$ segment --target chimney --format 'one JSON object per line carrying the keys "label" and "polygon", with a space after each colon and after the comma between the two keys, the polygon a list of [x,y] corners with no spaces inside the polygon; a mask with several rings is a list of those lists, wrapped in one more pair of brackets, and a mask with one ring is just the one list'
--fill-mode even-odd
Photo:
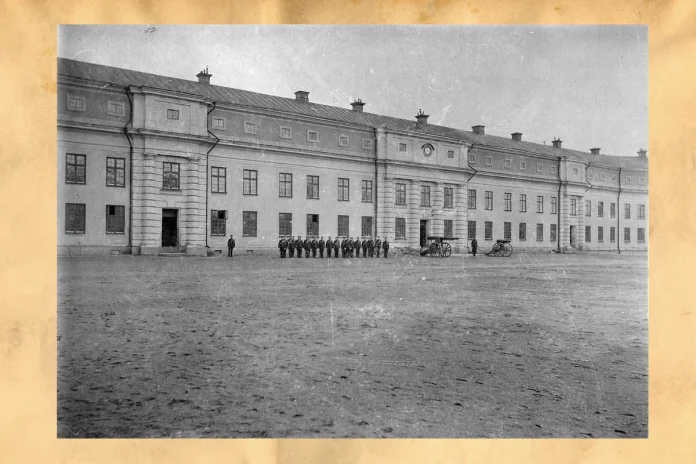
{"label": "chimney", "polygon": [[512,140],[517,141],[521,141],[522,139],[522,135],[524,134],[517,132],[511,134],[512,138]]}
{"label": "chimney", "polygon": [[430,115],[426,115],[423,111],[419,109],[419,111],[417,115],[416,114],[417,123],[417,127],[422,127],[427,125],[427,120],[429,116]]}
{"label": "chimney", "polygon": [[644,149],[640,149],[638,152],[638,157],[644,159],[648,158],[647,157],[647,151]]}
{"label": "chimney", "polygon": [[297,91],[296,93],[295,91],[296,100],[302,102],[306,103],[309,102],[309,97],[308,99],[309,92],[305,91]]}
{"label": "chimney", "polygon": [[552,141],[553,147],[556,148],[562,148],[562,141],[559,139],[558,138],[554,138]]}
{"label": "chimney", "polygon": [[591,148],[590,151],[592,155],[599,155],[600,153],[600,148]]}
{"label": "chimney", "polygon": [[484,135],[485,135],[485,126],[481,125],[475,125],[477,126],[472,126],[472,130],[475,134]]}
{"label": "chimney", "polygon": [[201,83],[210,85],[210,79],[212,75],[208,73],[208,67],[206,67],[206,68],[197,74],[198,82]]}
{"label": "chimney", "polygon": [[358,99],[352,103],[351,104],[353,111],[358,112],[363,112],[363,108],[365,104],[364,102],[363,102],[359,99]]}

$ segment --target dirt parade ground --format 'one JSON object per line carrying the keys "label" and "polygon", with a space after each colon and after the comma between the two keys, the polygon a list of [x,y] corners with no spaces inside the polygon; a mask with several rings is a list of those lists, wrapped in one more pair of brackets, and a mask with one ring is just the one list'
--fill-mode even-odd
{"label": "dirt parade ground", "polygon": [[391,256],[387,259],[283,259],[267,256],[196,258],[111,256],[58,258],[58,437],[631,437],[648,437],[647,257],[643,255],[589,254],[514,254],[511,258]]}

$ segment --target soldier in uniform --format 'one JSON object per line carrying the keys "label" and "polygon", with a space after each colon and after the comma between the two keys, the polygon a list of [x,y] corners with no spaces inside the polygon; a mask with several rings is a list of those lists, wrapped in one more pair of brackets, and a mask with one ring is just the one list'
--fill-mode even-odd
{"label": "soldier in uniform", "polygon": [[320,256],[320,258],[323,258],[324,256],[325,242],[323,236],[321,236],[319,241],[318,244]]}
{"label": "soldier in uniform", "polygon": [[311,249],[313,258],[316,258],[317,253],[317,249],[318,245],[317,241],[315,237],[313,237],[310,244]]}
{"label": "soldier in uniform", "polygon": [[231,236],[230,234],[230,238],[229,238],[227,243],[228,249],[228,257],[233,257],[233,251],[236,244],[232,234]]}
{"label": "soldier in uniform", "polygon": [[368,240],[368,253],[370,258],[372,258],[374,255],[374,242],[371,236],[370,237]]}
{"label": "soldier in uniform", "polygon": [[297,258],[302,258],[303,240],[302,242],[301,236],[298,236],[296,242],[295,242],[297,250]]}
{"label": "soldier in uniform", "polygon": [[381,245],[382,245],[381,240],[379,236],[377,236],[374,245],[376,253],[376,257],[378,258],[380,257]]}
{"label": "soldier in uniform", "polygon": [[345,237],[341,240],[340,244],[341,252],[341,257],[344,258],[346,257],[346,246],[347,240]]}
{"label": "soldier in uniform", "polygon": [[360,257],[360,253],[361,243],[359,235],[358,238],[357,236],[354,243],[355,247],[355,257],[358,258]]}
{"label": "soldier in uniform", "polygon": [[279,241],[278,246],[280,254],[280,258],[284,258],[285,256],[285,241],[284,237],[281,236]]}
{"label": "soldier in uniform", "polygon": [[339,245],[340,245],[338,236],[334,240],[333,244],[334,252],[334,258],[338,258],[339,254]]}
{"label": "soldier in uniform", "polygon": [[304,245],[305,258],[309,258],[310,253],[311,241],[307,235],[303,243]]}
{"label": "soldier in uniform", "polygon": [[287,246],[289,250],[289,256],[290,258],[294,258],[295,242],[293,237],[291,235],[290,238],[287,242]]}
{"label": "soldier in uniform", "polygon": [[362,242],[363,258],[366,258],[367,256],[368,244],[368,240],[364,239]]}
{"label": "soldier in uniform", "polygon": [[477,252],[477,240],[474,238],[471,243],[472,253],[473,253],[473,257],[475,257]]}
{"label": "soldier in uniform", "polygon": [[382,246],[384,253],[384,258],[387,258],[388,256],[389,247],[390,247],[387,237],[385,237],[384,242],[383,240]]}
{"label": "soldier in uniform", "polygon": [[354,253],[355,243],[352,237],[351,237],[348,242],[348,254],[349,258],[353,258],[354,257]]}

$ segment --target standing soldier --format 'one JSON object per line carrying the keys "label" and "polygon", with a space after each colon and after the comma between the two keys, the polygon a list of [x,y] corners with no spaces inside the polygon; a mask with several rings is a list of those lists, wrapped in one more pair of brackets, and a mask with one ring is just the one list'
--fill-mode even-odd
{"label": "standing soldier", "polygon": [[333,243],[334,253],[334,258],[338,258],[339,254],[339,239],[340,238],[336,237]]}
{"label": "standing soldier", "polygon": [[332,241],[330,236],[329,236],[327,242],[326,240],[326,244],[327,258],[331,258],[331,254],[333,247],[333,241]]}
{"label": "standing soldier", "polygon": [[323,236],[321,236],[319,241],[318,244],[320,256],[320,258],[322,258],[324,257],[324,253],[325,243]]}
{"label": "standing soldier", "polygon": [[347,254],[347,241],[348,241],[347,237],[344,237],[341,242],[341,246],[342,258],[346,258]]}
{"label": "standing soldier", "polygon": [[348,246],[349,254],[349,258],[353,258],[354,254],[355,243],[352,237],[349,239]]}
{"label": "standing soldier", "polygon": [[309,258],[310,252],[311,242],[308,236],[307,235],[304,241],[304,246],[305,258]]}
{"label": "standing soldier", "polygon": [[380,257],[381,245],[382,245],[381,240],[379,236],[378,235],[376,241],[375,239],[375,244],[374,244],[376,252],[376,257],[378,258]]}
{"label": "standing soldier", "polygon": [[312,252],[312,257],[315,258],[316,258],[317,253],[317,249],[318,245],[317,241],[315,237],[313,237],[310,244]]}
{"label": "standing soldier", "polygon": [[475,257],[477,252],[477,240],[474,238],[472,241],[471,245],[472,249],[473,257]]}
{"label": "standing soldier", "polygon": [[360,253],[361,243],[359,235],[354,242],[355,248],[355,253],[356,253],[355,257],[358,258],[360,257]]}
{"label": "standing soldier", "polygon": [[287,244],[289,251],[289,256],[290,258],[294,258],[295,242],[293,237],[291,235],[290,238],[287,242]]}
{"label": "standing soldier", "polygon": [[385,237],[384,242],[383,240],[382,246],[384,253],[384,258],[388,258],[389,244],[387,237]]}
{"label": "standing soldier", "polygon": [[368,253],[371,258],[374,256],[374,243],[372,238],[370,235],[370,237],[368,240]]}
{"label": "standing soldier", "polygon": [[233,235],[230,235],[230,239],[229,237],[227,244],[228,250],[228,257],[233,257],[233,251],[235,247],[235,240],[233,239]]}
{"label": "standing soldier", "polygon": [[367,256],[368,244],[368,240],[364,239],[362,242],[363,258],[366,258]]}
{"label": "standing soldier", "polygon": [[297,250],[297,258],[302,258],[302,254],[303,244],[301,237],[302,236],[298,236],[296,242],[295,242]]}
{"label": "standing soldier", "polygon": [[281,235],[278,245],[280,256],[280,258],[284,258],[284,249],[285,241],[283,237]]}

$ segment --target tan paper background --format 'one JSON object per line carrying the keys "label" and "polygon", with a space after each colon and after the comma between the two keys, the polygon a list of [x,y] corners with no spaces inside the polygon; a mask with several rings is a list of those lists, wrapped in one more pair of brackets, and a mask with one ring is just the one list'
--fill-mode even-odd
{"label": "tan paper background", "polygon": [[[95,0],[27,2],[4,0],[0,4],[0,92],[2,104],[0,118],[0,372],[0,462],[13,463],[64,462],[69,463],[156,462],[179,463],[216,462],[308,463],[467,462],[506,463],[696,463],[696,344],[694,340],[695,243],[696,103],[696,1],[607,0],[594,2],[499,0],[366,1],[354,0],[294,1],[165,1]],[[56,440],[56,95],[56,25],[67,23],[326,23],[577,24],[624,23],[649,25],[650,194],[649,439],[583,440],[275,440],[268,439],[208,440]]]}

